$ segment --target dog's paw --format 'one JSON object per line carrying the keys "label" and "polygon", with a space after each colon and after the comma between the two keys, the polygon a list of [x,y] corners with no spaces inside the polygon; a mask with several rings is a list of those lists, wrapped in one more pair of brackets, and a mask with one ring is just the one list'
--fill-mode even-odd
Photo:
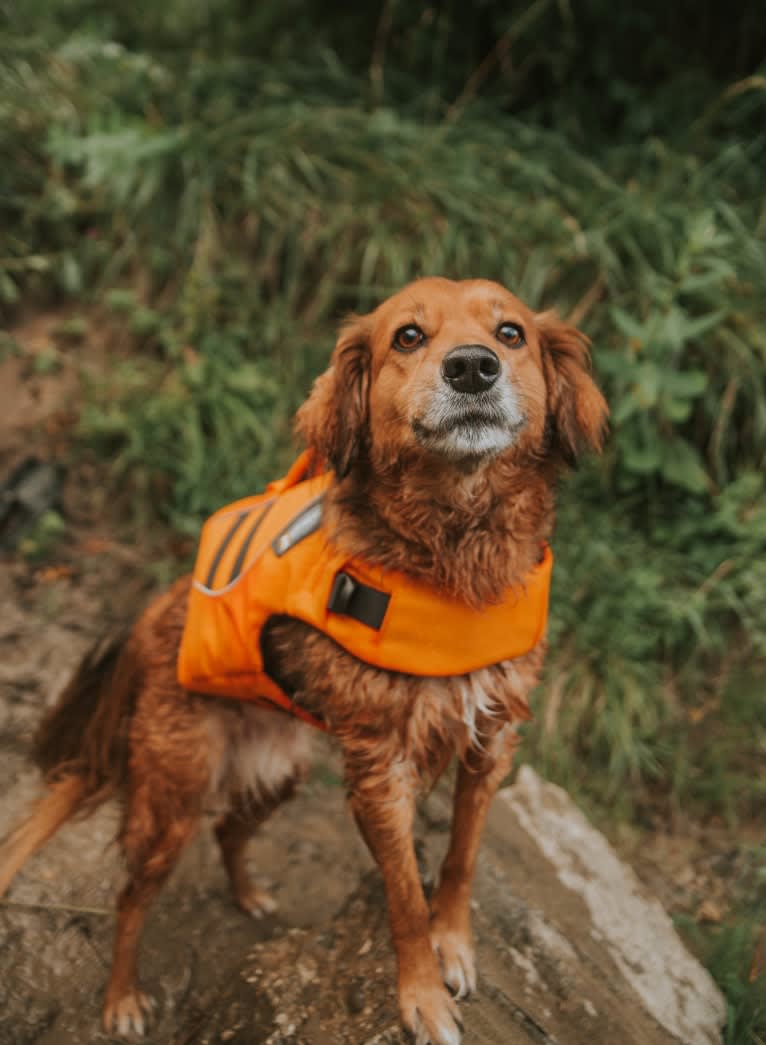
{"label": "dog's paw", "polygon": [[252,885],[237,895],[237,902],[240,908],[246,913],[257,919],[276,911],[278,907],[277,901],[267,892]]}
{"label": "dog's paw", "polygon": [[430,936],[433,949],[439,960],[444,980],[458,999],[466,997],[476,990],[476,972],[474,954],[470,933],[450,929],[437,919],[431,926]]}
{"label": "dog's paw", "polygon": [[155,1004],[152,998],[139,990],[135,989],[115,999],[107,997],[103,1012],[102,1020],[104,1028],[108,1034],[117,1034],[123,1037],[131,1035],[142,1036],[145,1032],[147,1024],[147,1017],[151,1014]]}
{"label": "dog's paw", "polygon": [[461,1021],[456,1003],[440,983],[424,987],[401,987],[399,997],[402,1019],[406,1028],[414,1037],[415,1045],[460,1045],[461,1037]]}

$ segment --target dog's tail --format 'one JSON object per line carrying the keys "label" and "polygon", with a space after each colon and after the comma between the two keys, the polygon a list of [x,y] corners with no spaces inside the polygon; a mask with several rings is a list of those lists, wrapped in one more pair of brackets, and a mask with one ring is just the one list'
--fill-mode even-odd
{"label": "dog's tail", "polygon": [[51,784],[45,793],[37,802],[28,818],[16,827],[0,850],[0,898],[4,894],[16,874],[31,856],[54,834],[59,827],[77,811],[85,797],[86,785],[84,777],[73,775],[68,775]]}
{"label": "dog's tail", "polygon": [[137,669],[124,633],[90,649],[57,703],[46,714],[35,737],[33,752],[35,760],[46,776],[47,789],[34,805],[28,817],[15,828],[0,848],[0,897],[23,865],[67,820],[79,813],[88,813],[114,793],[124,779],[127,763],[127,734],[137,686]]}

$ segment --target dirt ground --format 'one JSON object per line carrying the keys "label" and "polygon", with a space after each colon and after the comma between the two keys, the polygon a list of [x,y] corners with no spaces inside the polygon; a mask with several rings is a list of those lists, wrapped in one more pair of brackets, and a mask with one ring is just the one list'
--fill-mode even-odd
{"label": "dirt ground", "polygon": [[[191,845],[149,917],[141,953],[142,982],[158,1003],[147,1040],[158,1045],[204,1045],[221,1042],[311,1045],[368,1045],[405,1042],[396,1017],[395,972],[381,881],[345,807],[337,757],[328,741],[317,735],[315,770],[300,796],[277,813],[252,845],[252,868],[259,884],[270,889],[280,905],[275,915],[250,920],[232,904],[211,832],[205,831]],[[620,978],[576,896],[570,895],[498,804],[492,813],[478,867],[473,914],[480,972],[478,998],[462,1003],[467,1045],[614,1045],[667,1045],[676,1040],[645,1013]],[[115,841],[118,811],[112,804],[85,821],[66,827],[27,865],[0,906],[0,1045],[70,1045],[111,1040],[100,1030],[99,1013],[110,960],[114,898],[123,876]],[[26,756],[32,731],[44,704],[56,695],[81,653],[119,608],[113,602],[127,568],[123,558],[100,554],[89,568],[85,558],[75,574],[55,577],[15,563],[0,565],[0,751],[0,838],[36,793],[40,783]],[[433,881],[448,838],[447,788],[439,788],[422,806],[416,827],[425,887]]]}
{"label": "dirt ground", "polygon": [[[251,849],[257,882],[273,890],[279,911],[260,920],[248,919],[232,905],[209,830],[193,843],[149,917],[141,955],[142,980],[158,1003],[147,1041],[177,1045],[296,1042],[308,1045],[367,1045],[404,1042],[397,1020],[394,961],[388,937],[382,884],[345,808],[337,756],[327,740],[318,736],[315,769],[302,794],[274,816]],[[0,836],[5,833],[40,786],[27,757],[32,732],[43,708],[56,697],[82,653],[107,626],[122,622],[147,595],[153,581],[134,547],[121,542],[92,465],[69,465],[60,497],[68,533],[53,555],[37,565],[6,551],[0,570]],[[123,873],[114,839],[118,810],[108,806],[88,820],[66,828],[23,871],[0,907],[0,1045],[69,1045],[110,1040],[100,1029],[99,1013],[110,960],[113,903]],[[540,906],[554,903],[542,877],[524,899],[518,899],[536,873],[519,846],[505,837],[502,815],[494,812],[478,871],[474,918],[481,976],[478,999],[462,1003],[468,1045],[532,1043],[649,1045],[677,1040],[653,1024],[647,1031],[633,999],[612,987],[610,967],[584,942],[577,952],[588,977],[585,989],[560,969],[542,969],[535,959]],[[29,368],[29,357],[0,362],[0,407],[5,403],[5,426],[0,438],[0,475],[34,454],[48,460],[60,456],[72,418],[73,367],[65,362],[53,378]],[[641,871],[667,904],[689,908],[725,891],[726,869],[716,865],[707,845],[690,832],[686,841],[659,835],[642,850]],[[448,823],[444,788],[424,803],[417,829],[425,885],[433,879],[446,844]],[[50,343],[51,324],[40,320],[27,326],[20,337],[32,356]],[[558,925],[567,924],[568,911],[557,911]]]}
{"label": "dirt ground", "polygon": [[[328,742],[318,736],[316,769],[299,798],[276,814],[253,845],[253,866],[259,883],[273,890],[279,912],[256,922],[233,907],[210,831],[204,832],[192,845],[149,917],[141,957],[143,983],[158,1002],[148,1041],[178,1045],[228,1041],[246,1043],[304,1042],[308,1045],[355,1045],[404,1041],[397,1023],[394,967],[381,882],[345,808],[337,760]],[[114,839],[118,812],[114,805],[63,831],[23,870],[0,909],[0,1045],[63,1045],[108,1040],[99,1027],[100,1005],[109,965],[114,897],[123,873]],[[0,705],[0,837],[38,790],[39,782],[26,757],[30,736],[44,704],[55,696],[82,652],[118,608],[110,604],[126,567],[122,560],[102,555],[72,575],[50,579],[16,563],[0,567],[2,698]],[[529,969],[508,959],[510,946],[521,956],[529,947],[529,912],[508,893],[501,856],[493,849],[482,863],[475,919],[482,970],[481,1000],[462,1005],[472,1041],[492,1045],[516,1042],[590,1041],[589,1016],[571,990],[564,990],[563,1011],[571,1019],[573,1005],[584,1022],[575,1037],[558,1038],[544,1028],[560,1021],[539,998],[527,998]],[[440,793],[424,804],[418,828],[424,880],[432,881],[449,829],[444,798]]]}

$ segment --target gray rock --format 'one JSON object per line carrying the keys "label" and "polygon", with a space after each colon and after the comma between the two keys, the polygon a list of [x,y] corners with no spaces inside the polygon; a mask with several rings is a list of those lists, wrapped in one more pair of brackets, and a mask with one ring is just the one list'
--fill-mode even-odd
{"label": "gray rock", "polygon": [[[524,838],[537,852],[537,880],[543,870],[554,873],[562,890],[562,898],[545,908],[545,918],[535,915],[529,926],[536,953],[560,964],[570,964],[584,937],[596,943],[613,964],[619,980],[610,979],[613,990],[631,990],[647,1013],[679,1041],[696,1045],[720,1043],[725,1015],[725,1002],[709,974],[685,949],[669,918],[657,900],[647,894],[634,872],[621,861],[602,834],[596,830],[562,789],[544,781],[529,767],[521,768],[515,785],[500,792],[497,805],[507,813],[505,828],[511,837]],[[559,913],[573,909],[564,899],[563,892],[581,899],[583,922],[577,929],[567,916],[555,927]],[[536,965],[530,958],[518,963],[534,982]],[[524,900],[534,900],[537,887],[534,877],[521,895]],[[599,1009],[585,992],[582,998],[586,1011]]]}

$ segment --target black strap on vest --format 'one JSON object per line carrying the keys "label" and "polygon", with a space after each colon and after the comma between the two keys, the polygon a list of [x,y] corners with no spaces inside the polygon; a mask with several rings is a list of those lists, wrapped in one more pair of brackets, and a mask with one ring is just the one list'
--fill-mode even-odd
{"label": "black strap on vest", "polygon": [[328,611],[341,615],[350,617],[377,631],[381,628],[391,598],[390,594],[371,587],[363,583],[342,571],[335,576],[327,606]]}

